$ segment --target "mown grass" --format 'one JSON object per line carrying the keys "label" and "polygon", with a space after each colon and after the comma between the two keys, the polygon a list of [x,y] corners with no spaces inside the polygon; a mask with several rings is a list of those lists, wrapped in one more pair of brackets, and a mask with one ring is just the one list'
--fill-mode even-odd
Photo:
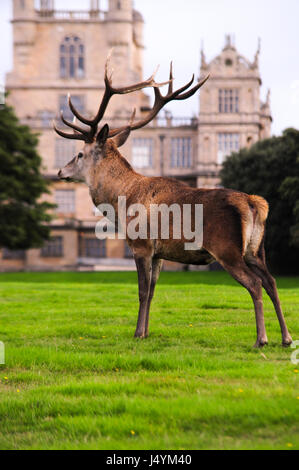
{"label": "mown grass", "polygon": [[[0,340],[5,343],[7,364],[0,366],[0,449],[274,449],[299,449],[298,421],[299,409],[298,370],[290,361],[291,349],[282,349],[279,327],[270,299],[264,294],[266,325],[270,344],[261,351],[252,348],[255,338],[255,321],[250,295],[225,273],[162,273],[152,306],[151,319],[151,337],[142,341],[133,338],[137,316],[137,286],[135,273],[25,273],[0,275]],[[283,278],[277,281],[289,328],[294,340],[299,339],[299,279]]]}

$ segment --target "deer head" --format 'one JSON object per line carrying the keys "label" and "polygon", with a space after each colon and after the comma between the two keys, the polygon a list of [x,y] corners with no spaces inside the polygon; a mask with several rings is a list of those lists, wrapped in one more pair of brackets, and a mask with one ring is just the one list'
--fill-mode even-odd
{"label": "deer head", "polygon": [[[74,121],[70,122],[66,120],[61,111],[61,118],[62,122],[73,130],[73,133],[67,133],[57,128],[54,122],[54,128],[57,133],[64,138],[80,140],[84,141],[85,145],[81,151],[63,169],[59,171],[58,176],[64,179],[72,179],[80,181],[86,181],[86,177],[92,166],[97,164],[98,161],[103,159],[105,155],[105,144],[108,139],[112,141],[116,147],[122,146],[126,141],[132,130],[135,130],[143,127],[153,120],[162,108],[169,102],[173,100],[184,100],[192,96],[208,79],[209,75],[197,83],[193,88],[189,89],[194,81],[194,74],[188,83],[176,91],[173,91],[173,71],[171,62],[170,69],[169,80],[162,83],[156,83],[155,80],[156,71],[149,79],[126,87],[116,88],[112,87],[112,73],[109,77],[108,68],[111,54],[109,54],[105,66],[105,77],[104,75],[105,89],[104,94],[97,113],[93,119],[87,119],[78,112],[72,102],[69,94],[68,99],[69,106],[74,116]],[[99,131],[98,128],[100,122],[103,118],[110,100],[113,95],[119,95],[131,93],[149,87],[153,87],[155,96],[154,105],[145,118],[135,122],[135,117],[136,112],[135,108],[128,124],[124,126],[110,129],[106,123]],[[164,97],[161,93],[159,88],[165,85],[168,85],[168,92]],[[76,118],[87,127],[80,127],[76,122]]]}
{"label": "deer head", "polygon": [[91,143],[86,143],[82,150],[62,169],[58,172],[58,176],[62,179],[69,180],[73,180],[81,182],[86,182],[89,180],[89,176],[92,169],[98,162],[104,158],[104,147],[109,135],[109,127],[106,123],[96,135],[95,142]]}

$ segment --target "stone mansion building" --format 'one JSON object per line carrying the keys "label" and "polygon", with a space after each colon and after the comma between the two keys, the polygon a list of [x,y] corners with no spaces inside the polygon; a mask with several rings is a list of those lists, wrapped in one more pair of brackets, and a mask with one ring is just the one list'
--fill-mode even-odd
{"label": "stone mansion building", "polygon": [[[112,84],[122,86],[143,80],[143,17],[133,7],[133,0],[110,0],[107,11],[101,11],[99,0],[90,0],[90,9],[85,11],[61,11],[55,9],[54,0],[41,0],[36,10],[36,0],[13,0],[13,70],[7,74],[6,87],[9,92],[9,102],[14,108],[21,122],[39,134],[39,152],[42,157],[44,177],[51,181],[51,195],[46,198],[57,205],[51,225],[51,239],[42,248],[23,251],[1,250],[0,269],[84,269],[103,266],[110,268],[130,265],[131,255],[123,240],[98,240],[95,236],[95,224],[98,219],[86,185],[79,183],[68,183],[57,179],[57,172],[82,148],[82,143],[61,138],[53,131],[52,122],[55,118],[61,129],[64,125],[59,121],[60,109],[69,121],[73,118],[67,103],[67,93],[71,93],[73,103],[79,111],[90,117],[96,113],[103,89],[104,64],[109,51],[113,47],[112,64],[115,70]],[[224,47],[219,55],[209,63],[202,50],[200,76],[210,74],[210,78],[199,92],[200,111],[198,116],[187,118],[172,117],[169,112],[164,112],[146,127],[133,132],[121,151],[136,170],[146,175],[155,176],[160,175],[178,178],[195,187],[216,187],[219,183],[219,171],[225,158],[231,153],[271,135],[271,117],[269,93],[265,102],[260,99],[259,47],[252,62],[239,54],[228,35]],[[109,105],[107,122],[114,126],[124,122],[136,106],[138,119],[150,106],[149,97],[142,91],[131,94],[114,97]]]}

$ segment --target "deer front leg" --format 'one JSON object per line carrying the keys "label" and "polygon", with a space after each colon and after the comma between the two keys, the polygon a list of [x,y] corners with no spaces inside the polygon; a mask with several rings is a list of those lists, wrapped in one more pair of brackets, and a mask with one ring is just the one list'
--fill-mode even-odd
{"label": "deer front leg", "polygon": [[147,308],[150,290],[152,269],[152,261],[151,256],[147,258],[135,258],[136,268],[137,266],[138,277],[139,299],[139,310],[137,326],[135,333],[135,337],[141,338],[145,338],[146,328],[146,324]]}
{"label": "deer front leg", "polygon": [[147,306],[146,322],[145,327],[145,337],[148,337],[149,333],[149,317],[151,302],[154,294],[156,283],[159,277],[163,262],[161,259],[153,259],[152,262],[152,271],[150,288],[148,301]]}

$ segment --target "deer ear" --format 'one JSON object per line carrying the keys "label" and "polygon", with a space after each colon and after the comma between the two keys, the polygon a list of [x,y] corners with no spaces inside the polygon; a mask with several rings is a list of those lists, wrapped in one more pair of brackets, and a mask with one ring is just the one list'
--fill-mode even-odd
{"label": "deer ear", "polygon": [[109,135],[109,128],[108,124],[105,124],[102,128],[97,135],[96,140],[97,144],[103,146],[105,143]]}
{"label": "deer ear", "polygon": [[124,145],[128,138],[130,134],[131,130],[131,128],[129,127],[123,131],[115,137],[111,139],[114,141],[114,142],[117,148],[122,147],[120,146]]}

